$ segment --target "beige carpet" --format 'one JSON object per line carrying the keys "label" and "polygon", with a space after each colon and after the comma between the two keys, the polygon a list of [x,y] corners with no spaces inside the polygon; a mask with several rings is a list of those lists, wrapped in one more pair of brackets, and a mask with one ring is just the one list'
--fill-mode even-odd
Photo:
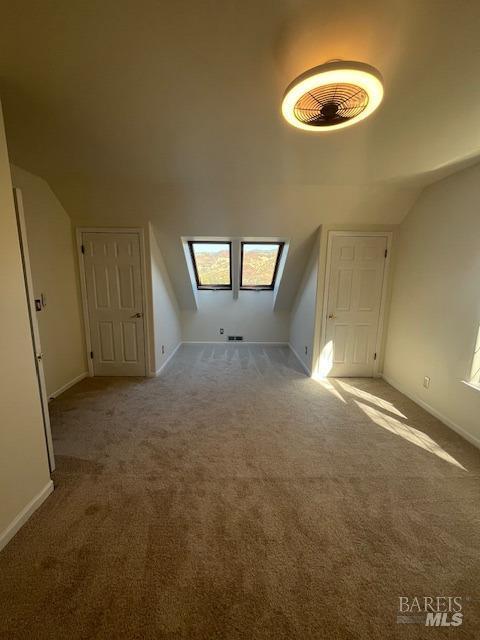
{"label": "beige carpet", "polygon": [[[480,558],[480,452],[381,380],[340,380],[324,385],[306,378],[286,347],[182,346],[163,376],[156,379],[86,379],[52,403],[52,421],[58,468],[54,476],[56,490],[0,555],[0,637],[44,640],[104,638],[173,639],[306,639],[479,638]],[[462,596],[465,622],[459,628],[428,629],[418,624],[397,624],[398,597],[428,595]]]}

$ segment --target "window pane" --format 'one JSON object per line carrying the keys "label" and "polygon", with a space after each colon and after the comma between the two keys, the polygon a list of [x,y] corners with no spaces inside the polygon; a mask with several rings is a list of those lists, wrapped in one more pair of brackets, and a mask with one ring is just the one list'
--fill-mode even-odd
{"label": "window pane", "polygon": [[477,384],[480,384],[480,327],[477,334],[477,340],[475,348],[472,366],[470,381]]}
{"label": "window pane", "polygon": [[198,284],[202,286],[230,286],[230,247],[229,243],[198,243],[193,242],[192,246],[198,277]]}
{"label": "window pane", "polygon": [[249,287],[272,286],[280,246],[279,244],[257,244],[243,243],[243,250],[242,281],[242,287]]}

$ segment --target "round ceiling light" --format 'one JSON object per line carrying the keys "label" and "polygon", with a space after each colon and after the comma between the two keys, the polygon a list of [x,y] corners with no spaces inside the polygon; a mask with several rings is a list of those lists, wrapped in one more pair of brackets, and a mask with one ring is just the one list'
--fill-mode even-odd
{"label": "round ceiling light", "polygon": [[369,116],[381,103],[383,96],[383,87],[381,75],[376,69],[367,64],[355,62],[335,61],[315,67],[300,76],[290,84],[285,93],[282,105],[282,112],[286,120],[295,127],[310,131],[325,132],[350,126]]}

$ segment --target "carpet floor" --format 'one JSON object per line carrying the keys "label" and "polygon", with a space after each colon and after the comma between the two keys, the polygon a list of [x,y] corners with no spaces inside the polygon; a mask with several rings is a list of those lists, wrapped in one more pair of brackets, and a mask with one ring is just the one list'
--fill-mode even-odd
{"label": "carpet floor", "polygon": [[[0,636],[6,639],[64,639],[304,639],[476,638],[480,637],[480,452],[380,379],[341,379],[321,383],[305,377],[292,353],[285,347],[183,345],[159,379],[91,378],[82,381],[50,404],[56,457],[55,491],[0,554]],[[460,627],[431,629],[419,624],[398,624],[399,596],[461,596],[464,620]]]}

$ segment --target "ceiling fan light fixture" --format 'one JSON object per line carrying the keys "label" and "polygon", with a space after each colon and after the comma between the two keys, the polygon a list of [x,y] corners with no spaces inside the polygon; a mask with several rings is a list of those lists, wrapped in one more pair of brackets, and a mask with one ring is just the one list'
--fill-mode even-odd
{"label": "ceiling fan light fixture", "polygon": [[334,61],[316,67],[306,72],[294,80],[286,90],[282,104],[282,112],[285,119],[293,126],[308,131],[325,132],[350,126],[366,118],[377,109],[383,98],[383,86],[381,74],[373,67],[364,63],[341,61]]}

